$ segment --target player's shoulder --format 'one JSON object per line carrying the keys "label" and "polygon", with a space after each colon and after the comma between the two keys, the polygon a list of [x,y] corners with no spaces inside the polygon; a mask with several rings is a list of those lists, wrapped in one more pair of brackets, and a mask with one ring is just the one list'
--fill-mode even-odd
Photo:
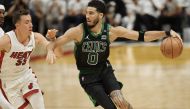
{"label": "player's shoulder", "polygon": [[4,35],[0,37],[2,41],[3,40],[5,42],[10,42],[11,39],[10,38],[8,34],[4,34]]}
{"label": "player's shoulder", "polygon": [[113,27],[115,26],[110,26],[110,30],[113,31],[117,31],[122,29],[125,28],[121,26],[117,26]]}
{"label": "player's shoulder", "polygon": [[35,42],[37,43],[41,41],[42,39],[43,41],[44,36],[40,33],[36,32],[33,32]]}
{"label": "player's shoulder", "polygon": [[73,32],[77,32],[78,30],[78,32],[82,31],[83,27],[82,24],[80,24],[74,27],[71,27],[69,30]]}
{"label": "player's shoulder", "polygon": [[31,33],[33,34],[35,39],[40,39],[38,38],[44,37],[41,33],[35,32]]}
{"label": "player's shoulder", "polygon": [[42,36],[42,34],[37,32],[33,32],[32,35],[33,33],[35,38],[36,37]]}
{"label": "player's shoulder", "polygon": [[10,50],[11,46],[11,40],[9,36],[7,35],[9,34],[4,34],[0,39],[0,46],[2,47],[0,47],[3,51],[4,50],[8,52]]}
{"label": "player's shoulder", "polygon": [[66,32],[67,33],[69,33],[75,35],[79,35],[83,33],[83,28],[82,24],[80,24],[74,27],[69,28]]}
{"label": "player's shoulder", "polygon": [[80,42],[82,38],[83,34],[83,28],[82,24],[80,24],[74,27],[69,28],[62,36],[63,37],[67,37],[67,38],[75,41],[76,42]]}

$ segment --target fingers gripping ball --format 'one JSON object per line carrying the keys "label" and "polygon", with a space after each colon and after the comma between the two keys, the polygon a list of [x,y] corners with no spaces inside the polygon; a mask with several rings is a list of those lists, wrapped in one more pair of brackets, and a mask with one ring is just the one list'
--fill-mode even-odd
{"label": "fingers gripping ball", "polygon": [[160,48],[163,55],[168,58],[172,58],[172,59],[177,57],[180,56],[183,50],[183,44],[181,40],[177,37],[168,37],[164,39],[161,44]]}

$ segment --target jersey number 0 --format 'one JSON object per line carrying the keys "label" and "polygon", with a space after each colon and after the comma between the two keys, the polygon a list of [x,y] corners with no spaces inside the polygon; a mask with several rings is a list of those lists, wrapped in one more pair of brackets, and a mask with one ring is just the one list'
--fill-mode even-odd
{"label": "jersey number 0", "polygon": [[88,54],[87,64],[88,63],[90,65],[96,65],[98,62],[98,56],[99,54],[95,52],[92,52]]}

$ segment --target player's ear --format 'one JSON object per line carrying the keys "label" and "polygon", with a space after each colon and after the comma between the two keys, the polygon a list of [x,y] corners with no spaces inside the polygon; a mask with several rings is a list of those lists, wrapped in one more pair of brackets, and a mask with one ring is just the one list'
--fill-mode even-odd
{"label": "player's ear", "polygon": [[104,14],[102,13],[99,14],[100,18],[103,18]]}
{"label": "player's ear", "polygon": [[18,21],[16,24],[15,22],[15,27],[18,27],[19,25]]}
{"label": "player's ear", "polygon": [[15,27],[18,27],[19,24],[17,23],[16,22]]}

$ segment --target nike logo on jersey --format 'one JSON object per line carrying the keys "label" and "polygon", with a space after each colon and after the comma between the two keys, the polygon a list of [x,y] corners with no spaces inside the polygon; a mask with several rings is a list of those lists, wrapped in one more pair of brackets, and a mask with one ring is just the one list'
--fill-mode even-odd
{"label": "nike logo on jersey", "polygon": [[89,38],[89,35],[87,35],[85,39],[91,40]]}
{"label": "nike logo on jersey", "polygon": [[107,35],[106,37],[106,35],[102,35],[101,38],[102,40],[106,40]]}

